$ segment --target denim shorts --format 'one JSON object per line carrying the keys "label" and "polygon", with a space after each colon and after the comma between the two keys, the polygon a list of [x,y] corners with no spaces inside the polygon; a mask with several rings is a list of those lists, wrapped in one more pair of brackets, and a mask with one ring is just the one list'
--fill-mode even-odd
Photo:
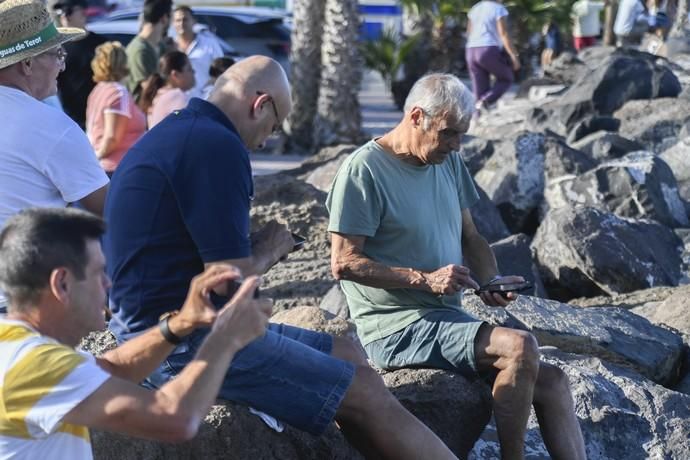
{"label": "denim shorts", "polygon": [[[248,345],[235,355],[219,393],[219,398],[246,404],[304,431],[317,435],[322,434],[333,419],[354,376],[354,364],[330,356],[333,340],[330,335],[281,324],[269,324],[266,334]],[[193,359],[208,330],[196,332],[176,348],[162,364],[143,384],[149,388],[159,388],[182,371],[185,365]]]}
{"label": "denim shorts", "polygon": [[364,346],[369,358],[380,368],[390,370],[405,368],[434,368],[457,372],[469,377],[478,375],[475,353],[475,339],[480,328],[485,323],[460,310],[436,310],[429,313],[403,329],[382,339],[371,342]]}

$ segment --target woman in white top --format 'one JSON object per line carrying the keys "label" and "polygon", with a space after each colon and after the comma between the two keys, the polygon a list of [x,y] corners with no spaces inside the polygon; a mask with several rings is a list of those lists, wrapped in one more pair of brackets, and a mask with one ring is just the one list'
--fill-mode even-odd
{"label": "woman in white top", "polygon": [[[497,101],[510,87],[514,79],[513,72],[519,70],[520,66],[519,57],[513,46],[508,33],[507,21],[508,11],[499,1],[482,0],[473,6],[468,15],[466,54],[466,60],[472,82],[476,102],[477,116],[482,108]],[[491,75],[495,76],[495,84],[491,86]]]}
{"label": "woman in white top", "polygon": [[189,97],[185,92],[194,87],[195,83],[194,71],[187,55],[179,51],[170,51],[161,57],[159,63],[159,72],[152,75],[144,82],[140,105],[141,109],[147,114],[149,130],[174,111],[186,107]]}

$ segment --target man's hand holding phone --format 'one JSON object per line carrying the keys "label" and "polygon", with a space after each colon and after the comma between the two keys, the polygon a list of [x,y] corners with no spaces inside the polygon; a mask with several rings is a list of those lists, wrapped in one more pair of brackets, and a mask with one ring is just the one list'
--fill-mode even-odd
{"label": "man's hand holding phone", "polygon": [[506,307],[510,301],[517,299],[518,293],[532,287],[532,284],[524,280],[522,276],[514,276],[509,276],[497,277],[474,291],[482,300],[487,306],[502,307]]}

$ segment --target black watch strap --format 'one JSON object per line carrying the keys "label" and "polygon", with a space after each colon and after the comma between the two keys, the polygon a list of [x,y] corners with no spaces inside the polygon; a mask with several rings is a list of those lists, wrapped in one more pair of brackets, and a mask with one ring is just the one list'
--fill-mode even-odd
{"label": "black watch strap", "polygon": [[176,345],[182,343],[182,338],[176,335],[170,330],[169,325],[169,319],[175,315],[164,315],[164,317],[159,321],[158,326],[159,324],[159,329],[166,341],[172,344]]}

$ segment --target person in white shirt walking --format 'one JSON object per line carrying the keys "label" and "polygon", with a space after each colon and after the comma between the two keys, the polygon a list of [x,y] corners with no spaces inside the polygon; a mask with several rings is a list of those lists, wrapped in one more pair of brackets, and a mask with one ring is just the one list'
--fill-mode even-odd
{"label": "person in white shirt walking", "polygon": [[640,0],[620,0],[613,30],[617,38],[617,47],[635,46],[638,45],[642,36],[648,27],[646,18],[641,16],[646,10],[644,3]]}
{"label": "person in white shirt walking", "polygon": [[194,70],[196,81],[195,85],[189,92],[190,97],[202,97],[202,90],[205,86],[209,78],[209,69],[214,59],[222,57],[224,53],[216,40],[202,32],[198,33],[194,32],[194,28],[195,20],[191,9],[186,6],[177,6],[173,12],[173,24],[176,34],[176,43],[179,50],[187,54]]}
{"label": "person in white shirt walking", "polygon": [[574,48],[578,51],[595,45],[597,38],[601,32],[601,26],[600,15],[602,10],[609,4],[609,0],[600,1],[584,0],[578,0],[572,5],[571,16],[573,27],[572,31],[574,42]]}

